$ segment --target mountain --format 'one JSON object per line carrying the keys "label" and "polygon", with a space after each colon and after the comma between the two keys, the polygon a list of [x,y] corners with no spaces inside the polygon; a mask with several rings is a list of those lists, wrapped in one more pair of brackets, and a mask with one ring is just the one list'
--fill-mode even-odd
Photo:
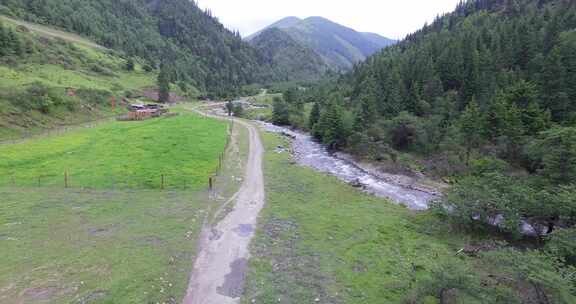
{"label": "mountain", "polygon": [[[338,101],[339,105],[352,111],[356,117],[357,130],[372,130],[365,139],[377,141],[388,138],[384,143],[401,150],[424,151],[429,154],[442,152],[440,142],[453,140],[459,117],[471,106],[481,120],[478,141],[493,144],[487,151],[500,151],[494,157],[503,157],[517,166],[531,164],[529,155],[521,155],[526,148],[519,145],[555,124],[572,125],[576,116],[576,41],[576,5],[575,1],[553,0],[546,1],[534,0],[470,0],[459,4],[455,11],[439,18],[429,25],[410,35],[403,41],[371,57],[342,79],[335,90],[327,90],[332,94],[338,89],[348,102]],[[386,135],[395,131],[387,129],[395,123],[404,123],[413,125],[395,139]],[[340,144],[359,145],[357,133],[348,141],[342,138]],[[516,141],[503,145],[506,136],[513,136]],[[382,135],[376,136],[372,126],[380,127]],[[518,119],[513,126],[508,124],[510,119]],[[460,146],[473,145],[469,142],[461,142]],[[476,142],[474,148],[481,145]]]}
{"label": "mountain", "polygon": [[[287,17],[269,26],[264,29],[275,28],[280,29],[289,35],[296,41],[309,48],[321,56],[325,63],[333,70],[347,70],[352,69],[353,65],[366,59],[383,48],[395,43],[395,41],[370,33],[360,33],[350,28],[341,25],[321,17],[310,17],[305,19],[301,19],[294,17]],[[246,38],[246,40],[251,41],[256,37],[262,34],[263,30]]]}
{"label": "mountain", "polygon": [[274,67],[276,74],[285,76],[284,80],[317,80],[321,77],[328,71],[328,67],[324,62],[321,57],[312,50],[302,45],[285,32],[277,28],[272,27],[265,30],[251,40],[253,46],[266,61],[269,65]]}
{"label": "mountain", "polygon": [[394,44],[398,42],[397,41],[382,36],[378,34],[366,32],[362,32],[364,33],[361,33],[364,37],[374,43],[383,47],[389,46]]}
{"label": "mountain", "polygon": [[13,0],[1,1],[1,13],[29,21],[54,26],[81,35],[109,48],[122,51],[129,56],[143,58],[153,66],[159,66],[162,61],[168,61],[172,68],[172,82],[185,83],[201,89],[223,94],[233,92],[240,86],[259,80],[258,75],[265,67],[256,51],[241,39],[240,35],[228,30],[211,14],[200,9],[193,1],[183,0],[101,0],[97,1],[79,0],[62,0],[40,1]]}

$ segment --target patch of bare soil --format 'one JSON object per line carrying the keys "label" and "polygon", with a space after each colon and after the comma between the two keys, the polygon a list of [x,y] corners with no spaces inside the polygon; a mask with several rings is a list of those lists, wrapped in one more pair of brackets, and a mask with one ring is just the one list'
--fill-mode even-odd
{"label": "patch of bare soil", "polygon": [[95,303],[99,300],[107,296],[107,292],[102,290],[98,290],[90,293],[76,301],[75,303],[78,304],[86,304]]}
{"label": "patch of bare soil", "polygon": [[15,302],[21,304],[34,303],[49,303],[54,299],[70,293],[74,291],[74,288],[63,288],[55,286],[43,286],[39,287],[35,287],[29,288],[25,290],[21,293],[17,302]]}

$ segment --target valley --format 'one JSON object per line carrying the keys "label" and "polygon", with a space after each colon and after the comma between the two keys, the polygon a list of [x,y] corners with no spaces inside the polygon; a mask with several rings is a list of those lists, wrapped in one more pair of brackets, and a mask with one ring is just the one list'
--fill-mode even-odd
{"label": "valley", "polygon": [[[183,0],[32,0],[0,0],[0,270],[0,303],[68,303],[301,304],[391,303],[406,304],[571,304],[576,302],[576,51],[576,3],[562,0],[454,0],[454,10],[442,11],[440,3],[433,19],[424,18],[424,3],[406,11],[398,0],[382,3],[360,0],[351,7],[339,3],[318,7],[319,3],[247,3],[222,5]],[[397,41],[376,33],[405,33],[405,38]],[[412,21],[425,26],[409,30]],[[377,11],[382,17],[368,23]]]}

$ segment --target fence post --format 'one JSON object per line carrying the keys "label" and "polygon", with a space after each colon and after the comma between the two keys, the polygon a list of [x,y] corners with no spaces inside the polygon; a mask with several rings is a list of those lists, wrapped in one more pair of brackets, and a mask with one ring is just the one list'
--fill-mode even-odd
{"label": "fence post", "polygon": [[222,169],[222,166],[223,158],[222,154],[220,154],[219,159],[219,171],[223,170]]}
{"label": "fence post", "polygon": [[209,190],[212,191],[213,189],[213,177],[209,177]]}
{"label": "fence post", "polygon": [[64,173],[64,178],[65,188],[69,188],[69,175],[67,169]]}
{"label": "fence post", "polygon": [[161,176],[161,190],[164,190],[165,186],[165,176],[163,173]]}
{"label": "fence post", "polygon": [[38,187],[41,187],[41,176],[38,176]]}

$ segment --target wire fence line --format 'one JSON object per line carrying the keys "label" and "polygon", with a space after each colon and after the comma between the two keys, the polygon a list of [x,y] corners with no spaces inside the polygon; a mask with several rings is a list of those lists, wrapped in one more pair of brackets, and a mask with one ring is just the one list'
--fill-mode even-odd
{"label": "wire fence line", "polygon": [[201,190],[207,182],[201,177],[189,174],[151,174],[141,175],[127,174],[105,175],[87,175],[81,174],[75,175],[74,172],[67,171],[63,171],[59,174],[49,174],[20,176],[16,175],[8,175],[0,176],[0,185],[4,186],[41,187],[77,188],[100,189],[157,189],[161,190],[176,189],[181,190],[192,189]]}
{"label": "wire fence line", "polygon": [[20,174],[17,169],[0,175],[0,186],[45,187],[76,188],[99,189],[149,189],[168,190],[172,189],[179,190],[197,190],[206,189],[213,190],[216,185],[216,178],[222,174],[227,152],[229,150],[234,130],[234,126],[233,122],[228,122],[226,141],[223,151],[218,154],[218,162],[215,170],[206,177],[206,175],[199,175],[176,172],[141,173],[127,172],[116,172],[112,174],[92,174],[82,170],[75,172],[71,170],[63,169],[57,173],[43,174]]}

